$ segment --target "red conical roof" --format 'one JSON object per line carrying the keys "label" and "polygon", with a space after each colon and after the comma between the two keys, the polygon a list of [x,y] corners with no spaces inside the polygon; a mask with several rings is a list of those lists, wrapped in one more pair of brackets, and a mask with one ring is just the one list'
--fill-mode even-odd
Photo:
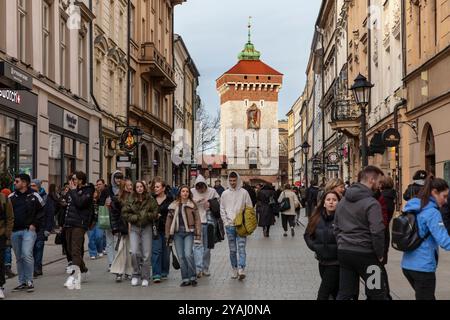
{"label": "red conical roof", "polygon": [[240,60],[236,65],[223,74],[242,74],[265,75],[277,75],[281,76],[284,75],[269,66],[263,62],[259,60]]}

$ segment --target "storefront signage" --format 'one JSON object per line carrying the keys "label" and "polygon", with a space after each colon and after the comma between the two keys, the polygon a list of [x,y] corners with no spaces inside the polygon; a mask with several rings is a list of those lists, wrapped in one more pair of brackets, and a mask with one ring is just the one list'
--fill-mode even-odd
{"label": "storefront signage", "polygon": [[382,139],[383,137],[383,142],[386,147],[395,147],[399,146],[401,137],[399,131],[393,128],[389,128],[391,129],[387,129],[383,134]]}
{"label": "storefront signage", "polygon": [[19,69],[15,67],[4,61],[0,62],[0,76],[2,76],[14,81],[24,88],[31,90],[32,88],[32,80],[31,76],[23,72]]}
{"label": "storefront signage", "polygon": [[340,166],[338,165],[333,164],[329,164],[328,166],[327,164],[327,171],[334,172],[339,172],[340,168]]}
{"label": "storefront signage", "polygon": [[64,125],[64,129],[68,130],[72,132],[78,133],[78,116],[71,113],[65,110],[64,111],[64,117],[63,121]]}
{"label": "storefront signage", "polygon": [[5,99],[11,102],[16,104],[20,104],[21,102],[21,96],[19,92],[18,91],[8,90],[3,89],[2,91],[0,88],[0,98]]}

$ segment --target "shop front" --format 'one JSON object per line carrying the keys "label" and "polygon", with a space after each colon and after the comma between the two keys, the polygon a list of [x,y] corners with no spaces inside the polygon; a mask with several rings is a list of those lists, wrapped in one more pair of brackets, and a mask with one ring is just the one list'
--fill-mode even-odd
{"label": "shop front", "polygon": [[77,171],[89,172],[89,120],[88,120],[68,111],[49,101],[48,107],[49,121],[49,184],[54,184],[57,186],[63,186],[65,182],[69,182],[69,176]]}

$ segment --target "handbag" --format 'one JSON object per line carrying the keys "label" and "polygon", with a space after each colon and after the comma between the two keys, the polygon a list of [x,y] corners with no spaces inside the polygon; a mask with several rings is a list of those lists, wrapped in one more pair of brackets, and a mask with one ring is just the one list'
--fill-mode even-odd
{"label": "handbag", "polygon": [[285,192],[283,192],[283,194],[284,196],[280,205],[280,212],[284,212],[291,209],[290,200],[289,198],[285,196]]}
{"label": "handbag", "polygon": [[99,206],[98,211],[98,220],[97,224],[100,229],[107,230],[111,229],[110,219],[109,210],[106,206]]}
{"label": "handbag", "polygon": [[180,265],[178,260],[175,254],[174,255],[173,247],[172,245],[171,249],[172,257],[172,265],[175,270],[179,270],[180,269]]}
{"label": "handbag", "polygon": [[243,210],[235,219],[235,225],[237,234],[241,237],[245,237],[249,236],[254,232],[257,227],[258,222],[253,208],[248,207]]}

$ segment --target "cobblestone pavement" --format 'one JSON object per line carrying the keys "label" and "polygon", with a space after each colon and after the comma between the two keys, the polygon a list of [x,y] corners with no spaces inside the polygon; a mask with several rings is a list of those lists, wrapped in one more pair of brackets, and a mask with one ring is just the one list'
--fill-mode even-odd
{"label": "cobblestone pavement", "polygon": [[[228,252],[228,245],[226,241],[218,244],[212,252],[211,277],[199,279],[198,287],[180,288],[180,272],[172,269],[168,279],[160,284],[150,284],[149,288],[131,287],[129,280],[119,284],[114,283],[114,276],[108,273],[106,257],[92,261],[85,253],[86,262],[91,274],[89,281],[82,285],[82,291],[69,291],[62,285],[67,277],[65,273],[66,259],[61,255],[61,247],[54,245],[53,237],[47,242],[44,259],[44,276],[35,280],[35,293],[12,293],[11,289],[17,285],[17,277],[7,281],[6,292],[8,300],[42,299],[47,300],[59,299],[70,300],[97,300],[101,299],[114,300],[153,300],[157,299],[172,300],[239,300],[243,299],[258,300],[315,300],[320,282],[317,263],[312,252],[307,248],[303,239],[304,226],[296,227],[296,236],[284,238],[280,220],[270,232],[270,238],[263,238],[261,227],[248,239],[247,250],[247,279],[243,282],[231,279],[231,270]],[[414,299],[414,293],[403,275],[400,267],[401,253],[391,248],[387,267],[393,299]],[[436,295],[437,299],[450,299],[450,254],[441,250],[437,275],[437,284]],[[303,216],[302,223],[306,226],[307,220]],[[360,299],[364,299],[362,286]]]}

